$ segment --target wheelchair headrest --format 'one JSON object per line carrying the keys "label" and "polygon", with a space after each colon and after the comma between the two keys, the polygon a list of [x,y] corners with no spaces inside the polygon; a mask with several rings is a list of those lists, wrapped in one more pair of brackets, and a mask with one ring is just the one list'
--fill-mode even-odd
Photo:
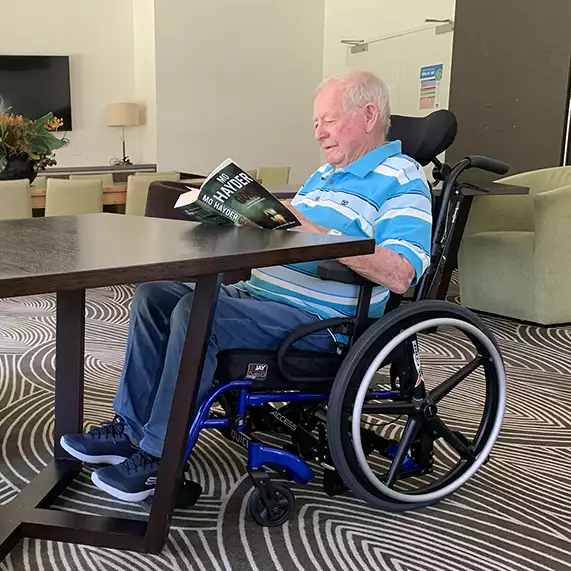
{"label": "wheelchair headrest", "polygon": [[454,114],[450,111],[442,109],[434,112],[424,117],[416,117],[395,115],[391,115],[391,124],[387,140],[401,140],[403,153],[414,159],[423,166],[427,165],[438,155],[449,148],[454,141],[457,133],[457,122]]}

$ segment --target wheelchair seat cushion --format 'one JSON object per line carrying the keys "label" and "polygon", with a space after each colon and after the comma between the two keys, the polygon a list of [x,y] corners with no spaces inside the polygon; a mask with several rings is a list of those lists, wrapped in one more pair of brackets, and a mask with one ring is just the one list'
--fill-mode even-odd
{"label": "wheelchair seat cushion", "polygon": [[223,351],[218,354],[218,365],[215,375],[216,380],[220,382],[228,382],[234,380],[248,379],[253,381],[253,389],[258,390],[272,390],[305,389],[314,390],[318,388],[330,387],[341,364],[343,357],[332,353],[325,353],[314,351],[308,351],[290,350],[285,358],[287,373],[299,377],[314,377],[318,379],[328,377],[328,381],[318,380],[314,382],[290,382],[283,378],[279,370],[275,351],[267,351],[243,349]]}

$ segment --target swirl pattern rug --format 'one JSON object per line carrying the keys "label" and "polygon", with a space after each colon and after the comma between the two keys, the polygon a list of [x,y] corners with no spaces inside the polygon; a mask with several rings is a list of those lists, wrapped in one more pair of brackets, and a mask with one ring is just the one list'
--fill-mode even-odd
{"label": "swirl pattern rug", "polygon": [[[22,540],[0,567],[0,571],[25,570],[155,571],[303,570],[338,571],[346,570],[421,571],[542,571],[571,569],[571,328],[541,328],[495,318],[484,318],[500,341],[508,375],[508,404],[503,429],[489,463],[455,495],[435,507],[404,514],[389,514],[372,509],[351,495],[329,498],[321,489],[321,473],[308,487],[292,486],[297,500],[297,515],[282,528],[262,529],[246,516],[246,503],[250,488],[243,451],[214,431],[202,435],[193,457],[192,475],[205,489],[195,508],[176,511],[168,544],[158,556],[35,540]],[[51,458],[53,426],[53,394],[55,355],[55,296],[37,296],[0,300],[0,502],[7,503]],[[85,420],[87,428],[113,417],[111,405],[123,361],[132,288],[124,286],[89,291],[87,295]],[[141,506],[118,502],[92,486],[87,467],[55,505],[60,509],[83,513],[140,518],[147,516]],[[430,368],[438,370],[439,359],[449,359],[434,338],[428,346]],[[470,399],[465,399],[460,415],[470,415]],[[461,338],[453,346],[462,351]]]}

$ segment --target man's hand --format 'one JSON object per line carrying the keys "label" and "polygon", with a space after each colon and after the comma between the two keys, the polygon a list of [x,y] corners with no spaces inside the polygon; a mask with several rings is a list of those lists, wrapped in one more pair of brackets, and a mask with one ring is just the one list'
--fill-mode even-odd
{"label": "man's hand", "polygon": [[290,201],[283,201],[284,206],[286,206],[299,221],[302,225],[289,229],[293,231],[298,231],[312,233],[327,234],[329,230],[325,228],[313,223],[305,216],[298,211],[295,207],[291,205]]}

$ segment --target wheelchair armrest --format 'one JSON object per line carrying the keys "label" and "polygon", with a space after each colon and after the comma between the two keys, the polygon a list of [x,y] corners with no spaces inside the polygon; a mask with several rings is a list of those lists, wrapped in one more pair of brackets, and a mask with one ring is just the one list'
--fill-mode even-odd
{"label": "wheelchair armrest", "polygon": [[373,283],[355,272],[348,267],[336,261],[327,261],[319,264],[317,271],[317,276],[323,280],[334,281],[349,284],[363,285]]}
{"label": "wheelchair armrest", "polygon": [[287,352],[295,342],[307,336],[316,332],[345,325],[355,324],[355,318],[332,318],[321,320],[301,326],[295,330],[282,340],[277,350],[276,358],[278,368],[282,376],[289,382],[323,382],[333,380],[325,377],[321,378],[309,377],[296,377],[290,374],[286,370],[286,366],[285,359]]}

